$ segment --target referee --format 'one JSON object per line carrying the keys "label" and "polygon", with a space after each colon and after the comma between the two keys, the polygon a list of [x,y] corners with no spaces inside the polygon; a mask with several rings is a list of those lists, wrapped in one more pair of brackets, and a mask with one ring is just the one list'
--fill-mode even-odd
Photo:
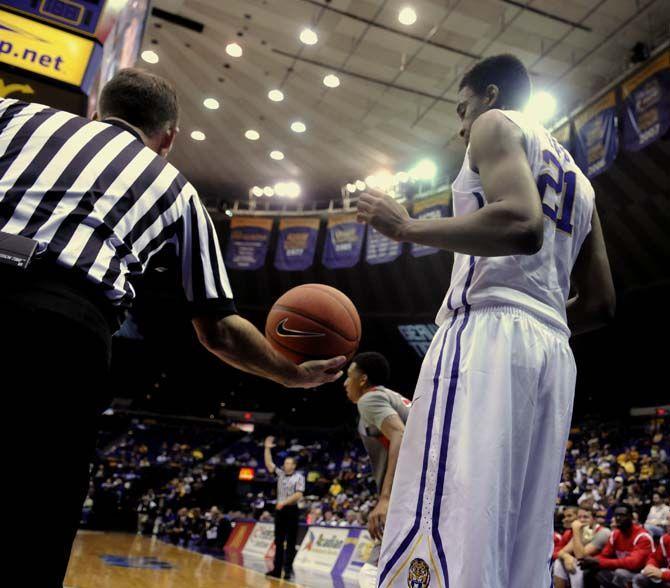
{"label": "referee", "polygon": [[277,500],[275,518],[275,553],[273,569],[265,575],[272,577],[281,578],[282,567],[284,571],[284,579],[289,580],[293,578],[292,564],[296,554],[296,547],[298,527],[299,511],[297,504],[302,497],[305,489],[305,479],[303,475],[296,471],[297,463],[295,458],[286,456],[282,468],[278,468],[272,460],[271,448],[275,447],[273,436],[266,437],[265,444],[264,459],[266,467],[270,474],[276,474],[277,480]]}
{"label": "referee", "polygon": [[[142,274],[152,256],[168,244],[178,257],[183,290],[200,343],[224,362],[291,387],[309,387],[337,379],[341,375],[325,373],[341,365],[345,358],[295,365],[273,350],[256,328],[237,314],[214,227],[193,186],[166,159],[178,132],[179,107],[174,87],[162,78],[135,68],[120,71],[103,89],[93,121],[38,104],[9,99],[0,100],[0,360],[4,406],[7,424],[2,429],[9,519],[4,528],[13,536],[5,551],[7,559],[30,573],[32,585],[61,588],[87,485],[88,465],[95,446],[97,414],[106,406],[111,337],[118,327],[120,315],[134,299],[132,279]],[[37,535],[22,515],[38,506],[51,520]],[[130,393],[134,375],[127,373],[127,390],[113,390],[114,395]],[[39,566],[34,564],[32,545],[39,550]]]}

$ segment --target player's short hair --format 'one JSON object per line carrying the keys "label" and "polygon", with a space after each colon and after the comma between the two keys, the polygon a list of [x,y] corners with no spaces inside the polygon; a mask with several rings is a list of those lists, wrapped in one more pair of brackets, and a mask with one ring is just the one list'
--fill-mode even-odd
{"label": "player's short hair", "polygon": [[573,514],[577,515],[579,508],[576,506],[568,506],[564,509],[563,513],[564,515],[568,512],[572,512]]}
{"label": "player's short hair", "polygon": [[368,382],[373,386],[383,386],[387,385],[390,379],[390,366],[388,360],[381,354],[377,352],[364,352],[355,356],[352,362],[368,377]]}
{"label": "player's short hair", "polygon": [[161,131],[176,127],[179,119],[179,104],[175,88],[169,81],[155,74],[136,68],[127,68],[119,71],[103,88],[100,95],[98,109],[101,120],[112,117],[119,118],[140,129],[149,136]]}
{"label": "player's short hair", "polygon": [[499,103],[497,107],[518,110],[522,110],[530,98],[531,88],[531,83],[529,74],[526,68],[518,58],[510,54],[502,54],[483,59],[475,64],[463,77],[460,82],[459,91],[467,86],[479,95],[483,95],[489,85],[496,85],[499,89]]}

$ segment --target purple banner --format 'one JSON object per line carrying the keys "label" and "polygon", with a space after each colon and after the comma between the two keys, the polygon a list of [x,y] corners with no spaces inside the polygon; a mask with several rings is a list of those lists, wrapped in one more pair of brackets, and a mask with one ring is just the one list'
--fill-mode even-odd
{"label": "purple banner", "polygon": [[358,263],[361,252],[365,225],[356,222],[356,214],[332,215],[328,221],[325,243],[322,260],[324,266],[331,269],[352,267]]}
{"label": "purple banner", "polygon": [[[451,191],[448,190],[422,200],[415,203],[413,209],[414,217],[418,219],[428,219],[443,218],[449,215],[449,205],[451,201]],[[411,248],[411,253],[413,257],[420,257],[433,254],[440,250],[436,248],[412,243]]]}
{"label": "purple banner", "polygon": [[230,229],[230,237],[227,248],[225,262],[227,268],[241,270],[253,270],[261,268],[265,263],[273,223],[272,219],[258,218],[235,217],[231,220]]}
{"label": "purple banner", "polygon": [[402,252],[403,244],[393,240],[385,236],[372,227],[368,225],[367,229],[366,252],[366,262],[372,265],[392,262],[398,258]]}
{"label": "purple banner", "polygon": [[616,122],[616,96],[614,91],[607,94],[595,104],[586,109],[575,118],[575,131],[573,139],[574,153],[574,159],[587,177],[592,178],[607,170],[616,158],[618,151],[618,138]]}
{"label": "purple banner", "polygon": [[285,271],[303,271],[313,264],[320,221],[318,217],[302,217],[300,218],[286,218],[281,220],[279,226],[279,235],[274,265],[277,269]]}
{"label": "purple banner", "polygon": [[666,52],[660,56],[634,76],[622,84],[622,91],[624,111],[623,120],[623,145],[625,149],[632,151],[640,150],[664,135],[670,127],[670,52]]}

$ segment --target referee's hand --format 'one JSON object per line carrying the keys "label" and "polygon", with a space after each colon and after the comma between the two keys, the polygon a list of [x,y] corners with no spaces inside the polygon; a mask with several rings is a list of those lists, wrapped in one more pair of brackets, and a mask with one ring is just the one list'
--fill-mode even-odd
{"label": "referee's hand", "polygon": [[311,388],[338,380],[343,374],[342,368],[346,362],[345,356],[339,356],[328,360],[316,360],[304,362],[297,367],[297,372],[291,380],[286,386],[297,388]]}

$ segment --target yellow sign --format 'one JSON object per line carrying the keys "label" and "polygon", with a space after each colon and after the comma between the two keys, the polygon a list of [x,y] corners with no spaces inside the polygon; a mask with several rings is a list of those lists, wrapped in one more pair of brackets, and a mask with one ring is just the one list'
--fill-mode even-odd
{"label": "yellow sign", "polygon": [[94,42],[66,32],[8,12],[0,10],[0,62],[4,63],[57,80],[78,86],[82,84],[88,63],[94,48]]}

